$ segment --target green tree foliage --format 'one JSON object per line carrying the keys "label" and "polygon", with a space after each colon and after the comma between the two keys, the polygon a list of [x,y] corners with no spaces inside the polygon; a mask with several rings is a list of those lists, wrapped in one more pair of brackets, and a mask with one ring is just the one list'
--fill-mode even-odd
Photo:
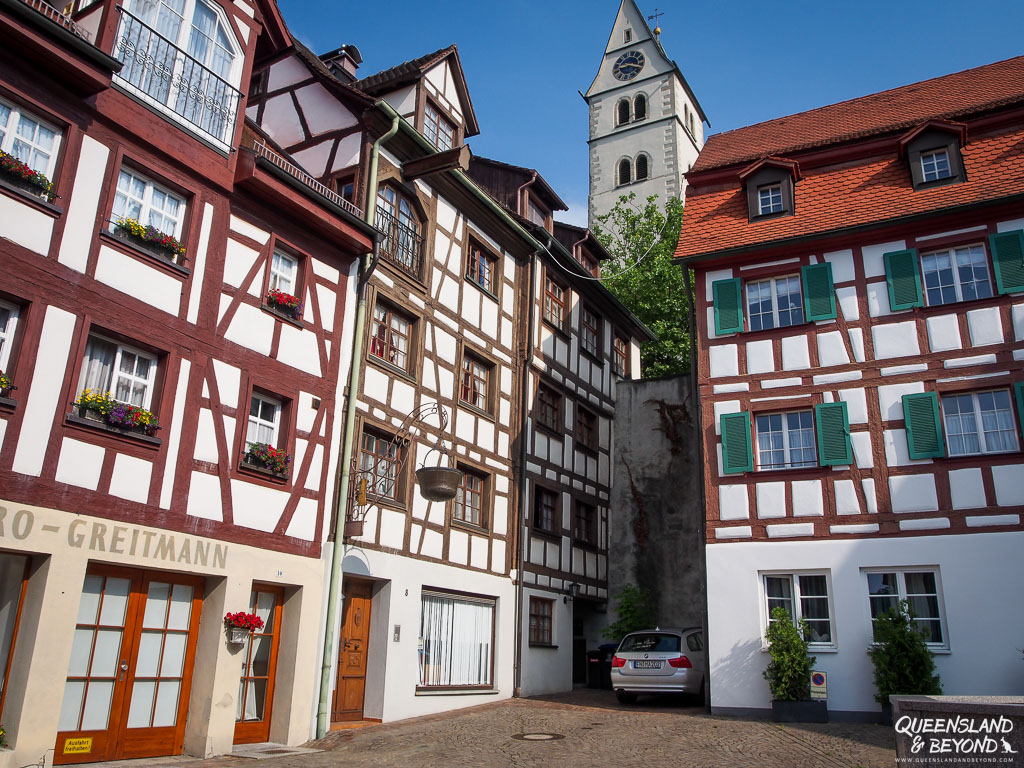
{"label": "green tree foliage", "polygon": [[927,644],[924,636],[915,625],[912,614],[905,600],[874,620],[875,643],[868,652],[874,667],[874,677],[877,690],[875,698],[882,705],[889,704],[889,695],[938,695],[942,693],[940,678],[936,673],[933,655]]}
{"label": "green tree foliage", "polygon": [[768,681],[773,699],[780,701],[803,701],[809,698],[810,675],[817,658],[808,655],[808,627],[802,619],[798,628],[785,608],[777,607],[771,611],[771,618],[766,633],[768,648],[771,660],[763,673],[764,678]]}
{"label": "green tree foliage", "polygon": [[635,201],[635,193],[621,197],[610,212],[599,217],[594,232],[613,258],[602,265],[602,283],[659,338],[641,347],[642,374],[647,377],[686,373],[690,366],[690,345],[685,277],[682,269],[672,261],[683,218],[683,202],[677,198],[669,198],[663,211],[656,203],[657,197],[649,197],[642,209]]}
{"label": "green tree foliage", "polygon": [[652,628],[654,619],[651,596],[649,591],[628,583],[616,596],[616,612],[619,618],[603,631],[603,635],[610,640],[619,641],[627,634],[634,631]]}

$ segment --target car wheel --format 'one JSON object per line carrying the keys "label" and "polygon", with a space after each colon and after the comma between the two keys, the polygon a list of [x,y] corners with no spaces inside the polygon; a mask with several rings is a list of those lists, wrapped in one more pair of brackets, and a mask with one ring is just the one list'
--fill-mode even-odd
{"label": "car wheel", "polygon": [[622,704],[630,705],[635,703],[637,699],[637,695],[633,693],[629,693],[624,691],[616,691],[617,700]]}

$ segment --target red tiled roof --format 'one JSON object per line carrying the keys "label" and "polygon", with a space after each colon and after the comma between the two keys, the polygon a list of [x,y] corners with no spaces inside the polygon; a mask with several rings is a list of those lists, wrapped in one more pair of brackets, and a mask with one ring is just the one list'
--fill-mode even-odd
{"label": "red tiled roof", "polygon": [[793,215],[748,222],[747,198],[739,182],[727,186],[689,187],[682,230],[675,256],[679,258],[815,234],[996,199],[1024,192],[1024,132],[1023,128],[970,141],[962,150],[967,181],[914,191],[907,162],[898,158],[894,148],[892,154],[852,165],[832,166],[805,171],[802,180],[795,185],[795,211]]}
{"label": "red tiled roof", "polygon": [[802,150],[909,128],[931,118],[952,119],[1018,102],[1024,101],[1024,56],[924,81],[710,136],[690,174],[735,164],[746,163],[768,155],[785,155]]}

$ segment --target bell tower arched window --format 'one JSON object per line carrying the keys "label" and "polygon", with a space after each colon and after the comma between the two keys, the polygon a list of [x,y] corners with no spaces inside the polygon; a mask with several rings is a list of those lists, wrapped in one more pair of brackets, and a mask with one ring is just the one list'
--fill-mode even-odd
{"label": "bell tower arched window", "polygon": [[635,158],[634,175],[635,181],[642,181],[648,179],[649,169],[649,164],[648,155],[641,153]]}
{"label": "bell tower arched window", "polygon": [[631,163],[629,159],[623,159],[618,163],[617,176],[617,184],[620,186],[628,184],[632,182]]}
{"label": "bell tower arched window", "polygon": [[633,109],[633,120],[636,121],[646,119],[647,115],[647,102],[645,94],[639,94],[634,98]]}
{"label": "bell tower arched window", "polygon": [[630,103],[628,99],[623,99],[618,102],[616,110],[616,124],[619,125],[627,124],[630,120]]}

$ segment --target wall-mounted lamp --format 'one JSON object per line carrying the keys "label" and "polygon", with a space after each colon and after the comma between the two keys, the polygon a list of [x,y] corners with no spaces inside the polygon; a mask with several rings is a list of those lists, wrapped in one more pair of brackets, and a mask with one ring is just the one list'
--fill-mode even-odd
{"label": "wall-mounted lamp", "polygon": [[568,603],[573,601],[580,594],[581,585],[574,582],[567,582],[565,585],[569,593],[563,596],[563,603]]}

